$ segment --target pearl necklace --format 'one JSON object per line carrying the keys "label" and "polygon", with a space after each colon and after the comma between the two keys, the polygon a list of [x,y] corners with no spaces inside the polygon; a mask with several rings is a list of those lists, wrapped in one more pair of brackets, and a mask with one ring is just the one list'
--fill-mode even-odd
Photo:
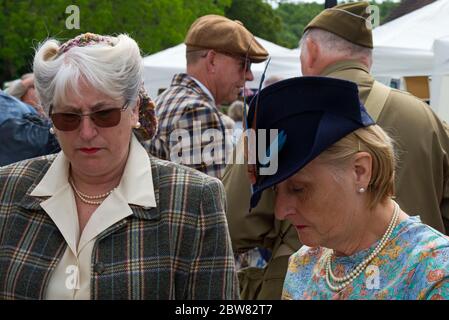
{"label": "pearl necklace", "polygon": [[[85,194],[81,192],[76,188],[74,183],[72,179],[69,180],[69,181],[72,187],[76,194],[80,199],[83,202],[87,204],[94,205],[100,205],[106,197],[110,195],[114,189],[111,190],[105,193],[98,195],[90,196]],[[100,201],[98,201],[94,200],[97,199],[104,199]]]}
{"label": "pearl necklace", "polygon": [[[331,264],[331,260],[334,252],[331,248],[328,253],[324,260],[325,261],[326,277],[326,282],[330,289],[334,291],[340,291],[350,284],[352,282],[365,270],[368,265],[383,249],[386,245],[391,235],[399,217],[399,207],[397,203],[395,203],[395,207],[393,212],[393,216],[387,229],[385,233],[372,253],[366,258],[358,265],[347,275],[343,277],[337,277],[333,274]],[[335,286],[331,282],[331,278],[333,283],[337,283]]]}

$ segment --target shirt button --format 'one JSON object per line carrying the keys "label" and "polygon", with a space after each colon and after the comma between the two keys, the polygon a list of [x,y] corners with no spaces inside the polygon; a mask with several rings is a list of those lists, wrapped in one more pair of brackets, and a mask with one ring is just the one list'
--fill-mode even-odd
{"label": "shirt button", "polygon": [[99,274],[103,273],[105,269],[104,263],[100,262],[99,262],[94,265],[94,271]]}

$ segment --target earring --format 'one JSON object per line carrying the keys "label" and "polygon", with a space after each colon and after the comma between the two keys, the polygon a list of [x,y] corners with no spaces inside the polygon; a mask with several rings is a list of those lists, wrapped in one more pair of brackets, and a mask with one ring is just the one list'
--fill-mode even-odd
{"label": "earring", "polygon": [[138,121],[134,127],[135,129],[139,129],[141,127],[141,123]]}
{"label": "earring", "polygon": [[51,128],[49,130],[50,134],[54,135],[55,133],[55,131],[53,127],[49,127]]}
{"label": "earring", "polygon": [[363,193],[367,190],[366,189],[362,187],[358,190],[359,193]]}

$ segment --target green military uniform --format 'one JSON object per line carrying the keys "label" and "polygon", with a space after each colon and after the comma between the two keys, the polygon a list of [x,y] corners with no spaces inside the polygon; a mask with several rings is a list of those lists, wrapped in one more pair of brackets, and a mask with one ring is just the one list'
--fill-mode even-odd
{"label": "green military uniform", "polygon": [[[242,299],[280,299],[289,256],[300,248],[300,244],[296,231],[288,221],[280,221],[274,218],[274,192],[270,189],[265,190],[261,199],[256,207],[249,212],[249,208],[251,192],[251,185],[247,175],[247,164],[232,164],[227,166],[222,181],[225,187],[227,199],[227,217],[234,253],[244,252],[255,247],[262,247],[270,250],[274,254],[264,270],[256,268],[248,268],[238,272]],[[242,158],[242,139],[236,149]]]}

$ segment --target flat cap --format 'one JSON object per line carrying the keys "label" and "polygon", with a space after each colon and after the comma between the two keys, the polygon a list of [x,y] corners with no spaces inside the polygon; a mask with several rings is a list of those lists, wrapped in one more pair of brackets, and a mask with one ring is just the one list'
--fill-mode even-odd
{"label": "flat cap", "polygon": [[372,29],[370,18],[371,13],[369,9],[370,4],[367,2],[357,2],[353,3],[349,3],[336,6],[335,7],[326,9],[319,14],[308,24],[304,30],[304,32],[311,28],[317,28],[322,29],[337,35],[355,44],[369,48],[373,48]]}
{"label": "flat cap", "polygon": [[[252,99],[249,110],[248,121],[256,131],[256,139],[255,143],[257,159],[256,166],[257,177],[253,189],[250,206],[254,208],[261,197],[262,191],[287,179],[293,175],[331,146],[350,133],[360,128],[375,124],[363,105],[359,100],[358,89],[355,83],[343,80],[323,77],[298,77],[281,81],[267,87]],[[268,132],[273,129],[277,129],[279,133],[275,137]],[[267,173],[270,167],[274,168],[272,172]]]}
{"label": "flat cap", "polygon": [[234,21],[222,16],[216,15],[207,15],[199,18],[192,24],[187,34],[185,41],[187,48],[187,52],[209,49],[236,55],[243,57],[248,57],[252,62],[256,63],[265,61],[269,55],[265,48],[255,39],[254,35],[245,28],[242,22],[236,20]]}

